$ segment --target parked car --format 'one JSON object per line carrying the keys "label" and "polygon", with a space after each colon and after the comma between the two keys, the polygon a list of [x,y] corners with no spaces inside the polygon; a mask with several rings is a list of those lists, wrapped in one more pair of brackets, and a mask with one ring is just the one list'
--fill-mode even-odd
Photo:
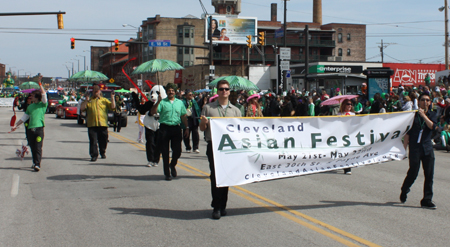
{"label": "parked car", "polygon": [[[84,97],[78,101],[77,112],[77,123],[81,125],[82,124],[84,124],[86,117],[86,112],[81,112],[80,110],[81,104],[84,100]],[[121,119],[121,127],[126,127],[127,125],[127,111],[125,106],[122,106]],[[103,96],[111,101],[111,92],[114,90],[105,89],[107,90],[101,90],[102,94],[102,98]],[[110,125],[112,125],[114,121],[114,113],[111,109],[108,112],[108,121]],[[88,93],[92,94],[92,90],[88,90]]]}
{"label": "parked car", "polygon": [[76,101],[68,101],[60,105],[59,104],[56,108],[56,118],[77,118],[78,114],[77,115],[78,102]]}

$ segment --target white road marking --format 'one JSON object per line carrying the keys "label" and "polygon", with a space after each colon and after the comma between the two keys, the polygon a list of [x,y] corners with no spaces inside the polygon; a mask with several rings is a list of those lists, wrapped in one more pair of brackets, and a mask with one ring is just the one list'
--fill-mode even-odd
{"label": "white road marking", "polygon": [[20,178],[18,174],[14,174],[13,177],[12,181],[11,196],[14,197],[18,195],[19,185],[19,178]]}

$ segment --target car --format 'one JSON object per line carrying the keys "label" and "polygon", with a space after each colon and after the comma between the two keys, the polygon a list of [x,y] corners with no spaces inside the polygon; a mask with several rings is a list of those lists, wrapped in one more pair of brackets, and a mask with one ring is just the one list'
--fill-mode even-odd
{"label": "car", "polygon": [[[81,112],[80,107],[81,107],[81,103],[84,101],[84,97],[78,101],[77,112],[77,123],[81,125],[84,124],[86,117],[86,112]],[[121,126],[122,127],[126,127],[127,125],[127,111],[125,106],[122,106],[121,119],[122,119]],[[101,89],[102,95],[102,97],[104,97],[110,100],[111,100],[111,92],[114,90],[104,89],[102,91]],[[114,122],[114,112],[110,110],[108,112],[108,121],[111,126]],[[93,90],[88,90],[87,92],[91,94]]]}
{"label": "car", "polygon": [[68,101],[60,105],[57,106],[55,111],[56,113],[56,118],[77,118],[77,110],[78,102],[76,101]]}
{"label": "car", "polygon": [[64,99],[56,90],[49,90],[47,93],[47,100],[48,102],[47,113],[55,113],[56,111],[56,107],[61,104]]}

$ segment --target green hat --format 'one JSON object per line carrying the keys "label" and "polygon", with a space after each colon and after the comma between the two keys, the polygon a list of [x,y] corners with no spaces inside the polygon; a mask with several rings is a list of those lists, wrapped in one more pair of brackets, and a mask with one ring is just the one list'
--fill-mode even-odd
{"label": "green hat", "polygon": [[247,101],[248,103],[250,99],[258,97],[256,98],[260,98],[260,95],[252,90],[251,89],[248,93],[249,98],[248,96]]}
{"label": "green hat", "polygon": [[217,89],[218,88],[214,88],[210,93],[211,97],[209,99],[210,104],[214,99],[218,98]]}
{"label": "green hat", "polygon": [[372,103],[374,102],[374,98],[370,98],[369,100],[371,104]]}

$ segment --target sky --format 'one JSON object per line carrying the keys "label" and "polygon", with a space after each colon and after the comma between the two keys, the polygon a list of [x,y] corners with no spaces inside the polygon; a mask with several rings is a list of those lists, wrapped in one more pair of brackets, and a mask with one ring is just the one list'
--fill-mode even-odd
{"label": "sky", "polygon": [[[39,73],[47,77],[67,77],[73,65],[75,71],[84,70],[84,61],[86,58],[86,66],[90,66],[90,46],[106,46],[106,43],[76,41],[75,49],[70,49],[70,38],[125,40],[136,36],[137,27],[146,19],[158,15],[177,18],[192,15],[200,18],[203,12],[199,0],[130,0],[126,1],[112,0],[16,0],[2,2],[0,13],[31,12],[67,12],[64,16],[64,29],[57,30],[57,15],[13,16],[0,16],[0,63],[6,64],[6,71],[10,70],[21,75],[25,74],[33,76]],[[366,24],[366,61],[381,62],[380,47],[381,39],[385,44],[384,62],[415,63],[444,63],[445,51],[445,19],[444,12],[439,12],[438,8],[444,5],[444,1],[402,0],[322,0],[322,16],[323,24],[332,23]],[[241,17],[255,17],[259,20],[270,20],[270,3],[278,3],[278,21],[283,21],[284,9],[284,0],[241,0]],[[287,21],[312,22],[313,0],[288,0],[287,5]],[[210,0],[201,0],[208,13],[215,12]],[[123,24],[131,25],[123,28]]]}

